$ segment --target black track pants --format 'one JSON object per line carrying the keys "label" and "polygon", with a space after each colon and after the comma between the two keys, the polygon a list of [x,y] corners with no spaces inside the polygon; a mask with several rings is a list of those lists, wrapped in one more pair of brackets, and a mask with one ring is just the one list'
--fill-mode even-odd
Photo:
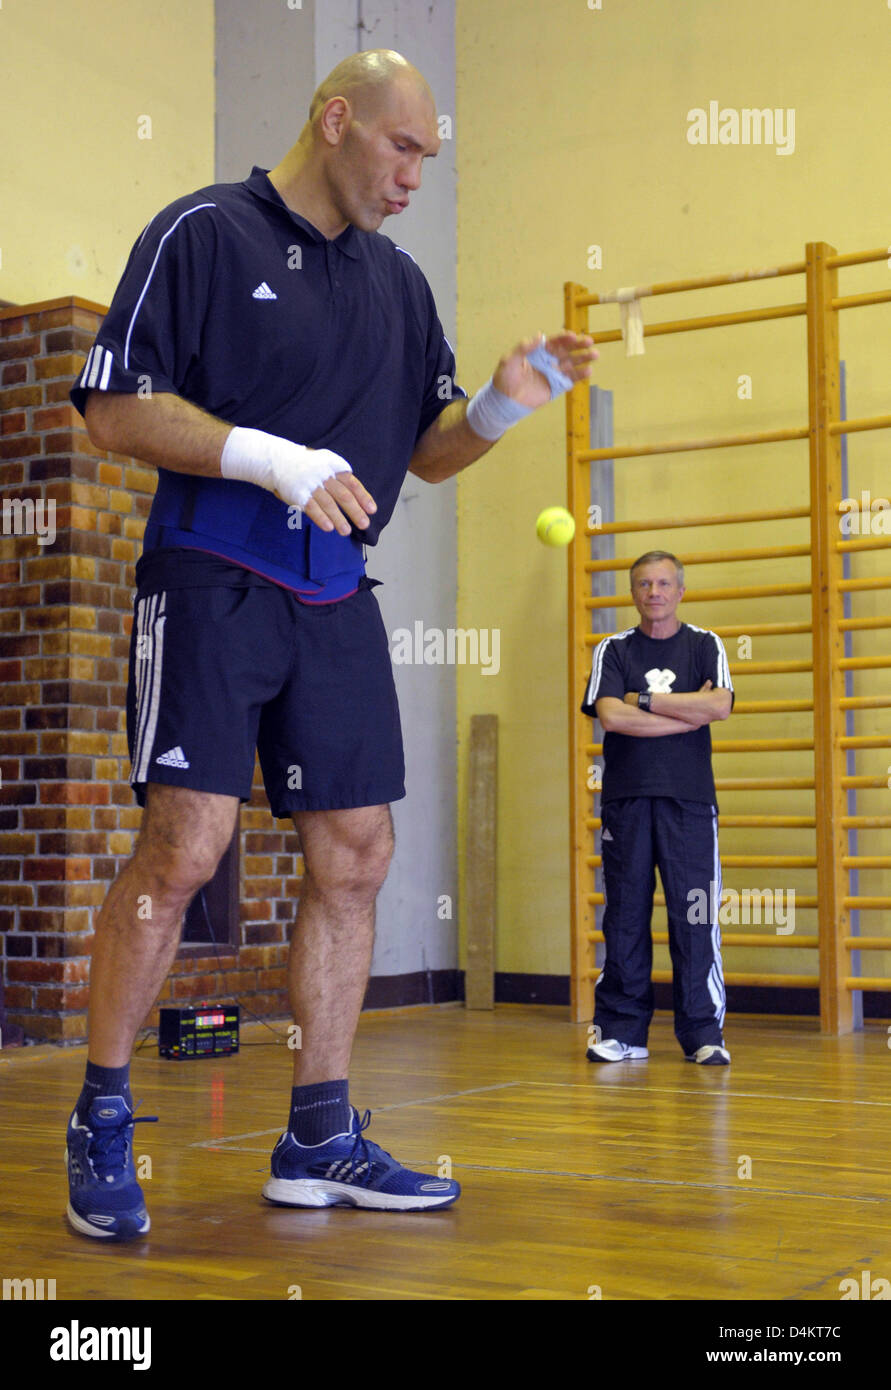
{"label": "black track pants", "polygon": [[640,797],[607,802],[602,808],[602,857],[606,904],[602,921],[607,955],[595,989],[595,1021],[603,1040],[616,1039],[630,1045],[645,1046],[653,1009],[651,918],[657,866],[666,897],[672,967],[675,1033],[685,1054],[689,1055],[705,1044],[721,1044],[725,1002],[718,917],[721,898],[716,809],[706,804],[665,798]]}

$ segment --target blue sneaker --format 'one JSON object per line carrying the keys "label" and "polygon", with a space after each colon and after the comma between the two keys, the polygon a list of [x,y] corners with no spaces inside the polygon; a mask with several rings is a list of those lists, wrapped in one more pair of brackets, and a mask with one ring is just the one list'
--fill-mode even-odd
{"label": "blue sneaker", "polygon": [[141,1117],[137,1120],[121,1096],[94,1098],[83,1123],[79,1122],[76,1111],[72,1114],[67,1131],[66,1163],[69,1182],[68,1220],[77,1232],[100,1239],[127,1240],[147,1233],[151,1227],[142,1192],[136,1180],[131,1143],[132,1125],[142,1122],[156,1122],[157,1117]]}
{"label": "blue sneaker", "polygon": [[360,1122],[357,1110],[352,1109],[351,1131],[336,1135],[321,1144],[301,1146],[289,1131],[282,1134],[272,1154],[271,1175],[261,1194],[274,1204],[304,1207],[340,1205],[395,1211],[429,1210],[450,1205],[460,1196],[460,1186],[457,1182],[408,1170],[362,1134],[371,1121],[371,1112],[367,1111]]}

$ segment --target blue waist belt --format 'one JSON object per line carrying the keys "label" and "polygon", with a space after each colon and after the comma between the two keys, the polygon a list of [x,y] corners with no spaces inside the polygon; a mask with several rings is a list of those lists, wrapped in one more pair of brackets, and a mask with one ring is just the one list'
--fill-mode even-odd
{"label": "blue waist belt", "polygon": [[361,536],[322,531],[294,507],[289,507],[270,492],[249,483],[177,473],[158,468],[158,485],[145,532],[144,547],[146,551],[165,546],[180,546],[210,551],[296,590],[309,601],[331,601],[353,592],[366,571]]}

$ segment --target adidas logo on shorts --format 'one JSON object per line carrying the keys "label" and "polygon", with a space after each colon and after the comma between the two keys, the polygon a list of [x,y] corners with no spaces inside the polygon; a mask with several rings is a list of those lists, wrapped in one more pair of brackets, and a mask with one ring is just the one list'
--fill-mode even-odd
{"label": "adidas logo on shorts", "polygon": [[183,750],[179,746],[159,756],[155,760],[157,764],[184,769],[189,769],[190,763],[186,760]]}
{"label": "adidas logo on shorts", "polygon": [[252,293],[252,298],[259,299],[272,300],[277,299],[277,296],[264,280]]}

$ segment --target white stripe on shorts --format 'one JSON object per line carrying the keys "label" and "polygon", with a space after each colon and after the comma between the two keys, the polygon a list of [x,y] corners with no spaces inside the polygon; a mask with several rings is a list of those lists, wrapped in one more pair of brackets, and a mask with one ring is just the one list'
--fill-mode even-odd
{"label": "white stripe on shorts", "polygon": [[[163,634],[165,621],[166,593],[162,592],[137,601],[136,638],[137,642],[135,682],[136,686],[136,733],[130,781],[134,784],[147,781],[149,765],[157,724],[163,665]],[[140,644],[148,654],[144,657],[140,657]]]}
{"label": "white stripe on shorts", "polygon": [[711,937],[713,959],[708,978],[708,990],[715,1007],[715,1014],[719,1027],[723,1029],[726,1010],[726,998],[722,967],[719,913],[722,899],[722,878],[718,838],[718,819],[717,812],[713,807],[712,812],[714,842],[713,853],[713,886]]}

